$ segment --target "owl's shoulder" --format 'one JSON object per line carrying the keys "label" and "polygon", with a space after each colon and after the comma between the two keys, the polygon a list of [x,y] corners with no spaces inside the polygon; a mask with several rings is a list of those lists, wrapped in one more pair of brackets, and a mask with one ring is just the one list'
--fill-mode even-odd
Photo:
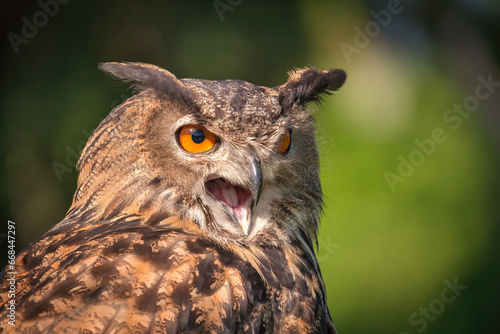
{"label": "owl's shoulder", "polygon": [[[268,327],[270,306],[268,289],[257,271],[237,254],[220,247],[209,239],[188,229],[179,229],[187,222],[176,221],[145,227],[140,220],[130,217],[97,225],[70,224],[51,231],[26,249],[17,259],[17,289],[20,302],[16,310],[18,322],[23,328],[50,328],[54,330],[76,326],[96,332],[113,325],[128,331],[144,331],[149,328],[164,332],[202,328],[211,331],[231,331],[258,326]],[[1,304],[8,302],[8,296],[1,295]]]}

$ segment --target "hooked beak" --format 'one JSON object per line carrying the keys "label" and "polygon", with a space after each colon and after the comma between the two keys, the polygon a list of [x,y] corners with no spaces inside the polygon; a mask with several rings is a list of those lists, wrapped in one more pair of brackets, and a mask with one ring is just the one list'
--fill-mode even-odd
{"label": "hooked beak", "polygon": [[246,237],[250,230],[255,206],[257,205],[261,195],[262,187],[263,180],[261,167],[260,165],[260,161],[256,160],[257,159],[252,159],[251,166],[250,178],[252,190],[251,189],[252,199],[251,206],[249,210],[247,210],[247,214],[244,220],[240,220],[240,224],[244,233]]}
{"label": "hooked beak", "polygon": [[205,187],[209,194],[224,205],[235,220],[240,226],[244,235],[247,237],[251,229],[254,209],[258,203],[261,194],[263,179],[260,161],[252,158],[250,162],[249,175],[248,179],[249,184],[245,186],[236,185],[220,177],[212,177],[205,183]]}
{"label": "hooked beak", "polygon": [[258,203],[261,194],[262,188],[263,179],[262,172],[260,164],[260,160],[252,159],[251,165],[251,169],[250,178],[252,186],[252,194],[254,206]]}

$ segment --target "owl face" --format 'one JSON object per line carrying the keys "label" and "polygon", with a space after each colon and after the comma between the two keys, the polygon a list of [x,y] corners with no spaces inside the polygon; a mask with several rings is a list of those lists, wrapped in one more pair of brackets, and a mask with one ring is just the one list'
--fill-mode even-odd
{"label": "owl face", "polygon": [[[98,150],[85,148],[78,167],[81,174],[75,201],[85,197],[80,189],[85,183],[85,171],[98,172],[86,165],[88,157],[104,156],[100,160],[106,161],[105,155],[109,145],[122,146],[123,155],[109,167],[115,172],[108,178],[115,179],[115,187],[108,187],[109,179],[101,189],[122,211],[129,206],[144,213],[174,215],[193,221],[207,234],[240,242],[277,235],[282,232],[315,234],[321,208],[321,190],[319,178],[319,162],[314,135],[314,120],[304,105],[326,90],[337,90],[345,80],[344,71],[334,70],[321,72],[311,69],[293,72],[286,84],[271,89],[236,80],[214,81],[191,79],[177,79],[171,73],[151,65],[136,63],[105,63],[100,68],[119,77],[139,84],[142,92],[115,109],[106,119],[127,120],[122,127],[107,128],[110,121],[104,120],[88,142],[98,143],[104,135],[110,140]],[[117,208],[101,208],[102,215]],[[287,237],[279,234],[276,240]]]}
{"label": "owl face", "polygon": [[[178,179],[169,181],[172,185],[181,185],[182,191],[191,200],[190,209],[185,214],[200,225],[205,230],[230,235],[233,239],[250,238],[268,228],[272,228],[277,217],[282,217],[283,210],[298,211],[293,215],[297,217],[305,201],[305,194],[299,191],[307,185],[312,196],[315,200],[321,197],[321,192],[318,174],[318,158],[313,130],[313,118],[303,107],[290,113],[281,109],[276,90],[236,81],[215,82],[189,79],[183,81],[184,85],[193,92],[196,108],[181,104],[175,108],[168,102],[158,111],[157,124],[149,134],[149,143],[158,143],[149,150],[166,152],[161,166],[173,166],[174,170],[182,171]],[[156,170],[157,176],[172,177],[172,168],[166,174],[163,169]],[[319,207],[311,202],[312,212],[319,212]],[[157,96],[158,102],[166,98]],[[290,203],[287,210],[283,203]]]}

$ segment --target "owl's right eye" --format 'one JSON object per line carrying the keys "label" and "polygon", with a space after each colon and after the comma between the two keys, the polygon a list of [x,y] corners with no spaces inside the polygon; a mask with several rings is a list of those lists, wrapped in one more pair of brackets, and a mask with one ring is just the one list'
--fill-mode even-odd
{"label": "owl's right eye", "polygon": [[288,132],[284,133],[280,138],[279,144],[277,150],[280,154],[286,154],[290,150],[291,142],[291,130],[288,130]]}
{"label": "owl's right eye", "polygon": [[205,152],[209,150],[214,146],[217,141],[217,136],[203,127],[198,125],[187,125],[182,127],[178,133],[178,141],[181,147],[186,151],[190,153],[198,153]]}

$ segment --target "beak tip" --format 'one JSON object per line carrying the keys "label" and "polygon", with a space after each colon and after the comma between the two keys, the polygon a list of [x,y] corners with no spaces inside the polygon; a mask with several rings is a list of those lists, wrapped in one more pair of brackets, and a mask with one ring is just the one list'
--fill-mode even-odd
{"label": "beak tip", "polygon": [[245,237],[248,236],[251,224],[252,214],[252,210],[251,208],[248,212],[246,219],[242,222],[241,226],[243,233]]}

